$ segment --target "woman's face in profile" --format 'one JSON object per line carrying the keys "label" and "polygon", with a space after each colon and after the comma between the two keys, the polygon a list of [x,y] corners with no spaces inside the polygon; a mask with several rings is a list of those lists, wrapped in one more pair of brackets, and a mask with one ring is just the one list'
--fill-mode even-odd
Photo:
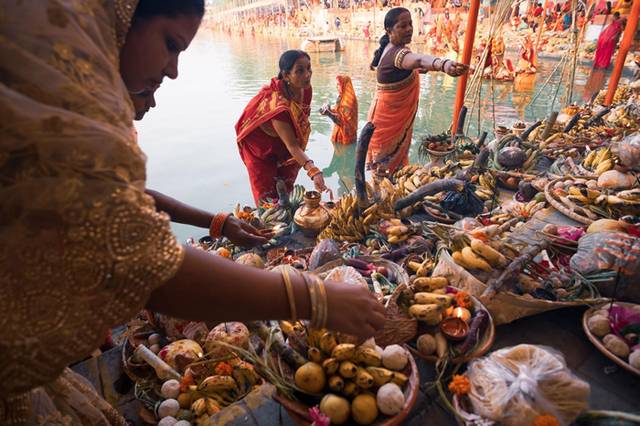
{"label": "woman's face in profile", "polygon": [[120,53],[120,72],[123,80],[131,93],[153,92],[158,88],[165,76],[174,79],[178,76],[178,55],[187,48],[197,31],[201,18],[195,15],[178,15],[174,17],[157,16],[150,18],[135,19]]}

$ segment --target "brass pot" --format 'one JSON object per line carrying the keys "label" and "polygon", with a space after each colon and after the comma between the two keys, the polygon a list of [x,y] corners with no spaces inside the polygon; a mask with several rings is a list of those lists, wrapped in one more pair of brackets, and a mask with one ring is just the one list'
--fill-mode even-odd
{"label": "brass pot", "polygon": [[314,237],[320,233],[329,223],[331,219],[329,214],[326,208],[320,204],[321,198],[321,194],[316,191],[307,191],[304,196],[304,203],[296,212],[294,216],[294,221],[301,229],[306,236]]}

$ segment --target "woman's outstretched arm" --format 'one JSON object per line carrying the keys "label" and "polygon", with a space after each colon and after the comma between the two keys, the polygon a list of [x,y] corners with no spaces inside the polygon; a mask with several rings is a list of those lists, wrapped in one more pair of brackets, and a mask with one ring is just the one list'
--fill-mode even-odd
{"label": "woman's outstretched arm", "polygon": [[467,65],[447,59],[421,54],[410,52],[404,56],[401,65],[403,69],[411,70],[418,69],[425,72],[430,71],[442,71],[449,75],[456,77],[465,73],[469,68]]}
{"label": "woman's outstretched arm", "polygon": [[[207,321],[238,321],[290,319],[290,310],[285,287],[280,274],[237,264],[227,259],[187,246],[183,264],[175,276],[164,285],[153,292],[147,304],[149,309],[180,318]],[[365,338],[373,335],[384,323],[384,308],[367,288],[357,285],[340,283],[333,281],[325,281],[327,295],[328,311],[327,328]],[[291,274],[292,281],[298,315],[301,319],[309,319],[311,315],[311,304],[306,285],[302,277],[297,274]]]}

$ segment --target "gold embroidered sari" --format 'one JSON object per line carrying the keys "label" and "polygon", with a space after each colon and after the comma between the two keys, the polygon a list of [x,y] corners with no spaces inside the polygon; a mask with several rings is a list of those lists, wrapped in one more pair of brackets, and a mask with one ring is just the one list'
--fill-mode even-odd
{"label": "gold embroidered sari", "polygon": [[167,215],[156,212],[153,200],[145,194],[145,157],[136,142],[132,125],[133,107],[119,72],[119,55],[137,0],[44,0],[40,1],[6,0],[0,6],[0,424],[124,424],[124,420],[79,377],[65,366],[90,354],[102,342],[108,329],[129,319],[144,306],[151,292],[174,275],[182,262],[183,252],[171,232]]}

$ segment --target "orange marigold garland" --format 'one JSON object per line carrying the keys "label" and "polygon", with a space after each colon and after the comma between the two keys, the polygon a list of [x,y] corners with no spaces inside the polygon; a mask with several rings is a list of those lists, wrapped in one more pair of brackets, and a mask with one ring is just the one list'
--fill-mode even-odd
{"label": "orange marigold garland", "polygon": [[459,397],[466,395],[470,392],[471,386],[469,379],[463,375],[454,375],[448,387],[449,391]]}
{"label": "orange marigold garland", "polygon": [[221,362],[216,365],[216,366],[214,370],[215,374],[218,375],[227,376],[231,376],[233,372],[233,367],[227,362]]}
{"label": "orange marigold garland", "polygon": [[539,415],[534,419],[533,424],[532,426],[560,426],[560,423],[555,416],[549,415]]}
{"label": "orange marigold garland", "polygon": [[473,302],[469,293],[465,291],[458,291],[455,295],[454,297],[456,305],[463,308],[469,309],[473,308]]}

